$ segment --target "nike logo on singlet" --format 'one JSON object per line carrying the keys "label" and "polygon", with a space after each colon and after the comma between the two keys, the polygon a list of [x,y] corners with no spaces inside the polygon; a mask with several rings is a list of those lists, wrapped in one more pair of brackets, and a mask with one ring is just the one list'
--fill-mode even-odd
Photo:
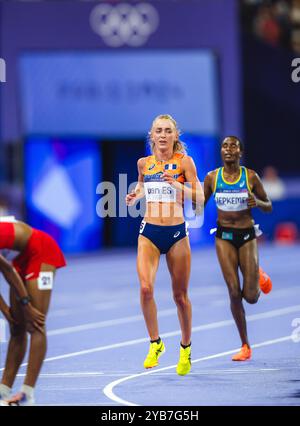
{"label": "nike logo on singlet", "polygon": [[25,277],[26,280],[30,278],[30,277],[34,275],[33,271],[32,273],[27,274]]}

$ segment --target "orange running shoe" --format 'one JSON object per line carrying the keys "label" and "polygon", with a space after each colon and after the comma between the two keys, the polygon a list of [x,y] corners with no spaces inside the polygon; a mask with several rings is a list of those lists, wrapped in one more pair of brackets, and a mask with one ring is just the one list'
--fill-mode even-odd
{"label": "orange running shoe", "polygon": [[232,361],[243,361],[250,360],[252,355],[252,351],[250,347],[246,344],[244,344],[241,349],[237,354],[232,357]]}
{"label": "orange running shoe", "polygon": [[265,273],[261,267],[259,267],[259,283],[261,291],[265,294],[268,294],[272,289],[272,282],[269,276]]}

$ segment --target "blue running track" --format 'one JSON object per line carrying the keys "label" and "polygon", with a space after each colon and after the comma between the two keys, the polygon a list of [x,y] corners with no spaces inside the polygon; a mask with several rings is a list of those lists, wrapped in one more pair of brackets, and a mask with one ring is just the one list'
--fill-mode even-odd
{"label": "blue running track", "polygon": [[[261,245],[260,250],[260,263],[273,279],[273,291],[268,295],[262,295],[256,305],[245,304],[248,321],[248,331],[253,350],[253,357],[251,361],[240,363],[231,362],[231,356],[240,348],[240,340],[230,312],[227,290],[213,248],[194,250],[190,288],[190,295],[193,307],[192,366],[191,373],[184,377],[177,376],[175,369],[179,352],[180,332],[175,305],[172,299],[170,280],[164,257],[162,257],[155,287],[155,292],[159,315],[160,333],[166,345],[166,353],[161,357],[159,367],[147,371],[143,369],[143,361],[148,349],[148,339],[139,304],[139,286],[135,269],[136,251],[108,251],[91,256],[68,259],[68,267],[58,271],[48,319],[48,353],[36,389],[37,405],[91,405],[100,406],[147,405],[173,406],[196,405],[300,405],[300,297],[299,272],[300,246],[289,247],[268,245]],[[3,370],[7,342],[1,342],[0,347],[0,369]],[[15,385],[16,392],[24,377],[25,365],[22,365]],[[1,280],[1,290],[6,296],[8,286]]]}

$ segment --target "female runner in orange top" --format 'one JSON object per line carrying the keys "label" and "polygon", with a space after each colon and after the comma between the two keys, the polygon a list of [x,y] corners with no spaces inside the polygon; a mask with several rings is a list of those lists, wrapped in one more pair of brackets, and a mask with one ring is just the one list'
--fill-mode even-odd
{"label": "female runner in orange top", "polygon": [[[158,364],[158,359],[165,350],[165,346],[159,335],[156,304],[154,298],[154,284],[161,254],[166,254],[166,260],[172,281],[173,297],[176,304],[181,330],[181,339],[180,354],[177,369],[178,375],[186,375],[191,369],[191,322],[192,316],[191,305],[188,295],[188,290],[191,262],[191,254],[187,228],[183,214],[183,195],[193,200],[194,204],[202,206],[204,201],[203,191],[197,175],[196,168],[192,158],[186,155],[184,145],[179,139],[179,133],[176,122],[170,115],[159,115],[153,122],[150,134],[151,148],[153,155],[138,159],[138,183],[134,191],[126,196],[126,205],[132,205],[139,199],[146,197],[146,212],[140,228],[140,233],[138,241],[137,269],[140,282],[140,293],[141,305],[150,340],[150,348],[144,363],[144,368],[152,368]],[[189,182],[189,187],[183,184]]]}

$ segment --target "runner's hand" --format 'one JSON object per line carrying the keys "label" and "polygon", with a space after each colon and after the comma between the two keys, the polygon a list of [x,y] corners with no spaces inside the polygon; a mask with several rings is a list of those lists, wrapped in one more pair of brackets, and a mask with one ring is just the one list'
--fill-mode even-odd
{"label": "runner's hand", "polygon": [[133,191],[129,194],[127,194],[125,199],[126,203],[127,206],[131,206],[134,205],[134,204],[136,200],[137,195],[135,191]]}
{"label": "runner's hand", "polygon": [[249,208],[254,208],[258,206],[258,203],[256,198],[253,193],[248,192],[248,197],[247,204]]}
{"label": "runner's hand", "polygon": [[175,179],[174,176],[165,172],[164,172],[162,176],[164,181],[168,183],[173,187],[176,189],[181,190],[182,188],[182,184]]}
{"label": "runner's hand", "polygon": [[45,315],[35,308],[30,303],[26,305],[25,304],[23,313],[24,311],[25,320],[29,323],[36,329],[43,333],[44,333],[45,319]]}

